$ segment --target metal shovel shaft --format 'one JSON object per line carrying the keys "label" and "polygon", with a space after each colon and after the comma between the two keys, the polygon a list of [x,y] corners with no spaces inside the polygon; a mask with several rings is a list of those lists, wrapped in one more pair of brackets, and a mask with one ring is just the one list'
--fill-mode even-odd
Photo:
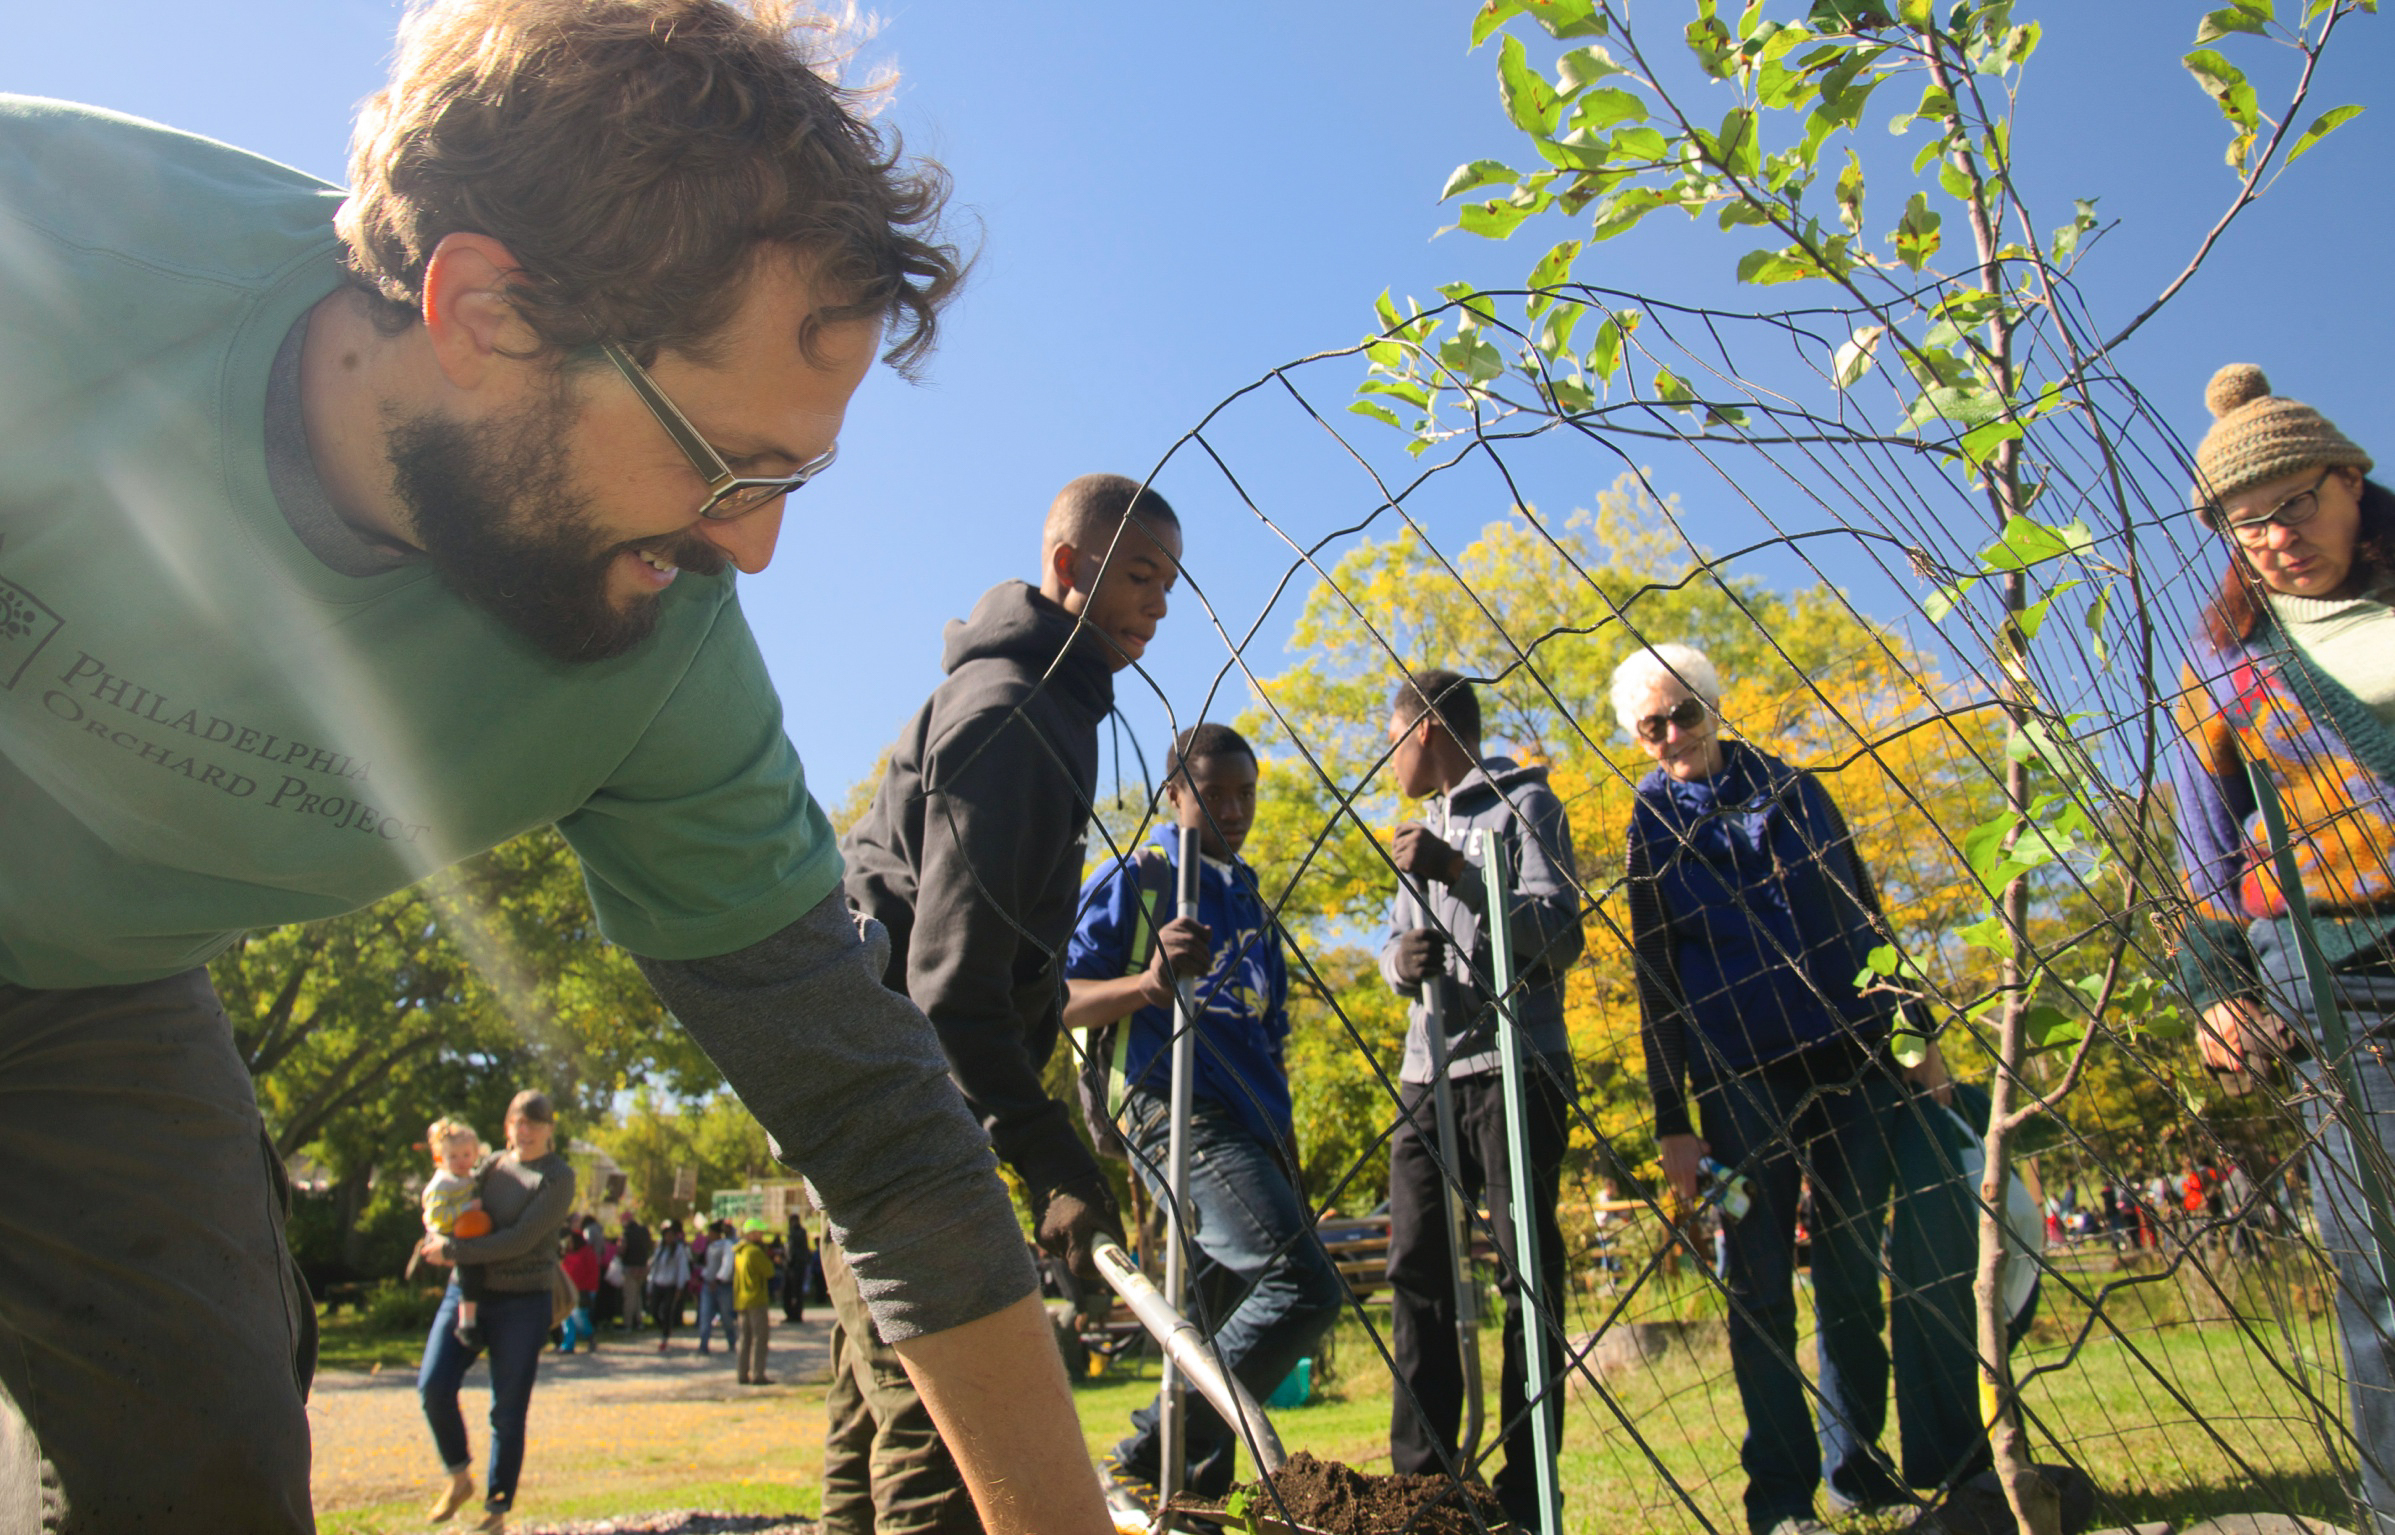
{"label": "metal shovel shaft", "polygon": [[1117,1243],[1101,1240],[1093,1254],[1102,1275],[1167,1354],[1188,1385],[1206,1399],[1235,1428],[1266,1475],[1285,1466],[1287,1455],[1266,1414],[1243,1384],[1221,1368],[1197,1327],[1169,1302]]}
{"label": "metal shovel shaft", "polygon": [[[1432,1084],[1433,1109],[1456,1309],[1457,1337],[1464,1390],[1465,1422],[1458,1458],[1465,1463],[1475,1458],[1485,1422],[1478,1336],[1478,1299],[1471,1279],[1469,1212],[1460,1188],[1460,1145],[1449,1066],[1443,976],[1431,976],[1424,979],[1425,1033]],[[1413,893],[1427,921],[1430,907],[1420,887]]]}
{"label": "metal shovel shaft", "polygon": [[[1192,1209],[1189,1198],[1190,1151],[1188,1133],[1192,1104],[1198,1015],[1194,977],[1179,977],[1170,1077],[1165,1284],[1163,1298],[1176,1319],[1186,1315]],[[1159,1487],[1166,1503],[1182,1488],[1186,1454],[1186,1371],[1168,1346],[1161,1392]],[[1194,917],[1199,907],[1200,838],[1195,828],[1181,827],[1178,844],[1176,916]]]}

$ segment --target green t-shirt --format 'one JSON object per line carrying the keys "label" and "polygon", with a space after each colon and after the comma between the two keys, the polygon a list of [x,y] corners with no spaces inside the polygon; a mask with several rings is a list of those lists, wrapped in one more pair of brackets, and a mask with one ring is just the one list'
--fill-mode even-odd
{"label": "green t-shirt", "polygon": [[726,575],[683,575],[667,590],[655,635],[625,657],[579,666],[553,661],[457,595],[421,562],[365,578],[337,574],[302,547],[269,489],[264,438],[268,374],[283,337],[340,280],[331,221],[340,191],[216,142],[77,106],[0,95],[0,979],[43,988],[160,978],[206,961],[242,930],[344,913],[529,829],[555,822],[581,857],[602,930],[636,953],[677,960],[725,953],[770,936],[839,888],[840,855],[781,725],[780,708]]}

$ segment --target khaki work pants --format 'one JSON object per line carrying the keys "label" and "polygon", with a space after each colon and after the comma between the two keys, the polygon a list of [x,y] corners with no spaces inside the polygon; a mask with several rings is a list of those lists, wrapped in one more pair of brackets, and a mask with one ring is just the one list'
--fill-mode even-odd
{"label": "khaki work pants", "polygon": [[764,1306],[742,1308],[738,1313],[738,1378],[741,1383],[765,1383],[770,1330],[769,1310]]}
{"label": "khaki work pants", "polygon": [[822,1535],[980,1535],[982,1527],[960,1473],[894,1348],[879,1338],[841,1250],[828,1239],[821,1246],[824,1276],[834,1310],[821,1523]]}
{"label": "khaki work pants", "polygon": [[285,1245],[286,1189],[226,1017],[203,970],[138,985],[41,992],[0,983],[0,1303],[0,1531],[82,1535],[154,1530],[182,1535],[293,1535],[313,1531],[306,1394],[315,1359],[315,1313]]}

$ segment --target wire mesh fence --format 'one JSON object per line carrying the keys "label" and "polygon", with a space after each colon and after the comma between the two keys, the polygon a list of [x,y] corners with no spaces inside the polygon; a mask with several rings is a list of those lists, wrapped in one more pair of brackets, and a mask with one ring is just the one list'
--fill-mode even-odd
{"label": "wire mesh fence", "polygon": [[[2332,1070],[2255,1056],[2241,1077],[2203,1068],[2181,958],[2220,903],[2176,834],[2204,730],[2290,648],[2227,654],[2205,637],[2224,562],[2219,539],[2189,509],[2190,454],[2126,379],[2053,338],[2042,380],[2030,332],[2072,322],[2069,292],[2024,325],[2022,394],[2049,406],[2007,415],[2007,461],[1915,409],[1912,387],[1852,388],[1853,308],[1724,314],[1577,284],[1468,298],[1389,323],[1369,344],[1279,368],[1228,401],[1172,449],[1151,480],[1184,506],[1234,504],[1284,551],[1264,605],[1304,589],[1294,659],[1259,653],[1264,616],[1211,600],[1204,524],[1193,524],[1186,589],[1224,658],[1207,697],[1163,699],[1176,727],[1235,716],[1262,758],[1260,812],[1245,854],[1275,922],[1241,942],[1284,946],[1297,1026],[1288,1048],[1301,1136],[1288,1158],[1355,1288],[1339,1368],[1447,1421],[1395,1433],[1438,1476],[1528,1477],[1519,1388],[1497,1403],[1502,1345],[1487,1339],[1488,1430],[1462,1449],[1453,1383],[1425,1365],[1456,1324],[1422,1277],[1423,1166],[1468,1204],[1489,1335],[1519,1288],[1504,1169],[1469,1129],[1445,1152],[1402,1044],[1410,987],[1388,965],[1410,925],[1444,932],[1452,1033],[1553,1010],[1567,1039],[1511,1089],[1559,1105],[1547,1370],[1531,1392],[1560,1408],[1565,1527],[1763,1528],[1810,1508],[1818,1471],[1838,1512],[1942,1507],[1950,1528],[2012,1517],[1985,1482],[1990,1417],[2010,1416],[2057,1478],[2070,1526],[2234,1509],[2347,1515],[2373,1440],[2352,1418],[2347,1359],[2386,1340],[2356,1273],[2375,1264],[2360,1170],[2382,1162]],[[1477,793],[1516,811],[1502,856],[1521,916],[1526,862],[1563,880],[1574,932],[1544,935],[1501,990],[1479,925],[1401,912],[1398,826],[1451,818]],[[1405,676],[1446,667],[1473,683],[1483,774],[1416,805],[1401,794]],[[1262,418],[1301,425],[1345,472],[1341,494],[1283,498],[1248,482],[1235,442]],[[2355,911],[2385,882],[2374,783],[2297,820],[2296,856],[2361,869]],[[1620,374],[1611,398],[1573,397],[1540,371],[1537,320],[1507,321],[1525,300],[1611,336]],[[1445,386],[1462,410],[1396,435],[1343,409],[1361,379]],[[1988,1374],[1978,1332],[1983,1219],[2006,1232],[2008,1374]],[[1131,856],[1161,807],[1150,787],[1099,805],[1092,863]],[[1982,1138],[1995,1085],[2015,1125],[2008,1190],[1982,1197]],[[1673,1133],[1702,1135],[1715,1163],[1692,1206],[1664,1174]],[[1683,488],[1758,534],[1720,554],[1678,504]],[[1531,361],[1464,377],[1436,327],[1461,321],[1463,338]],[[1428,506],[1483,508],[1487,525],[1459,548],[1435,537]],[[1532,477],[1595,492],[1564,516],[1533,505]],[[1657,760],[1711,730],[1722,749],[1684,777]],[[1255,1290],[1255,1271],[1195,1305],[1217,1326]],[[2374,1062],[2372,982],[2358,982],[2355,1051]],[[1615,668],[1661,645],[1643,693],[1624,699]],[[1992,516],[1998,472],[2037,516]],[[2282,776],[2334,773],[2295,744]],[[2236,873],[2270,880],[2259,830]],[[1559,813],[1525,813],[1532,783]]]}

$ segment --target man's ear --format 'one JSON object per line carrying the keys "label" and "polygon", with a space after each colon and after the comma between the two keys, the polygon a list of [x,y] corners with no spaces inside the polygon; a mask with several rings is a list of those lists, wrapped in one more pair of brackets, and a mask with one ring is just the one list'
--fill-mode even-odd
{"label": "man's ear", "polygon": [[506,353],[521,353],[538,345],[510,302],[507,290],[522,268],[502,242],[481,234],[458,232],[443,237],[428,259],[423,283],[422,318],[438,365],[452,386],[470,390],[482,384],[494,365],[507,361]]}

